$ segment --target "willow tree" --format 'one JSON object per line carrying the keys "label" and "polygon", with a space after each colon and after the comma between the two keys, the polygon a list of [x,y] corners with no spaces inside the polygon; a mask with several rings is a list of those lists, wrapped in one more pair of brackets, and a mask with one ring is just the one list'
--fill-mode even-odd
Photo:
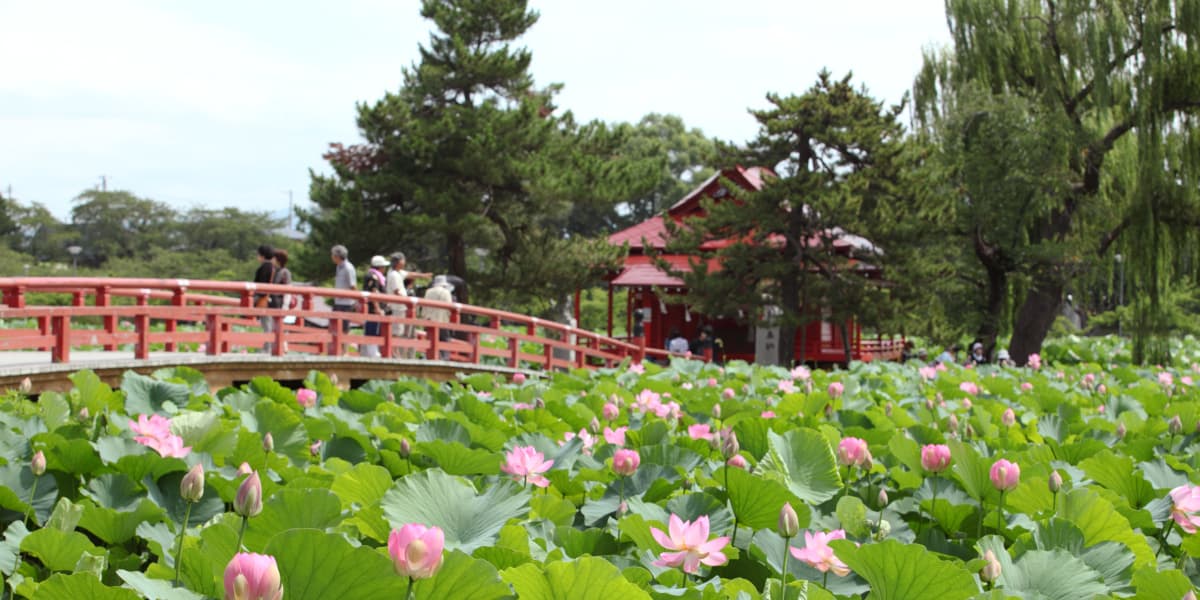
{"label": "willow tree", "polygon": [[[1130,258],[1132,283],[1145,298],[1137,320],[1138,359],[1158,355],[1158,346],[1147,342],[1164,331],[1154,316],[1175,273],[1170,267],[1173,245],[1181,235],[1195,235],[1195,228],[1183,229],[1181,216],[1197,214],[1196,172],[1200,164],[1193,124],[1200,102],[1200,6],[1193,0],[947,0],[946,9],[954,46],[946,51],[929,53],[915,86],[915,118],[928,128],[971,119],[953,116],[963,96],[979,89],[998,98],[1011,97],[1032,104],[1027,111],[1063,127],[1043,180],[1052,197],[1038,199],[1037,212],[1022,222],[979,222],[985,240],[999,238],[1002,228],[1018,228],[1020,246],[1039,247],[1045,251],[1025,253],[1016,268],[1028,277],[1028,290],[1017,302],[1011,352],[1019,363],[1038,350],[1059,311],[1067,286],[1096,260],[1122,247]],[[1007,173],[996,173],[994,184],[1003,186]],[[962,195],[949,194],[946,202],[963,203]],[[1129,162],[1118,165],[1117,154]]]}

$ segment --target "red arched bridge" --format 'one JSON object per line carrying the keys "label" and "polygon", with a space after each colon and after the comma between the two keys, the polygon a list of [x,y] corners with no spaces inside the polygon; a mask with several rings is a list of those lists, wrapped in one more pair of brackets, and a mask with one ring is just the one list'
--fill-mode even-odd
{"label": "red arched bridge", "polygon": [[[178,279],[27,277],[0,279],[0,390],[28,375],[45,389],[61,388],[53,383],[76,369],[105,367],[114,373],[184,364],[204,365],[206,372],[227,370],[227,383],[265,373],[281,379],[313,369],[343,369],[350,378],[392,377],[404,373],[446,379],[458,373],[476,371],[507,372],[613,366],[626,359],[665,356],[665,352],[547,320],[467,304],[437,302],[411,297],[312,287]],[[406,306],[405,316],[368,314],[367,301]],[[257,308],[254,300],[264,294],[284,295],[286,309]],[[337,299],[356,300],[357,312],[335,312],[327,307]],[[428,320],[424,309],[448,310],[449,322]],[[367,322],[381,322],[380,335],[368,336],[362,331]],[[378,345],[379,358],[361,357],[361,349]],[[262,327],[264,317],[273,327]]]}

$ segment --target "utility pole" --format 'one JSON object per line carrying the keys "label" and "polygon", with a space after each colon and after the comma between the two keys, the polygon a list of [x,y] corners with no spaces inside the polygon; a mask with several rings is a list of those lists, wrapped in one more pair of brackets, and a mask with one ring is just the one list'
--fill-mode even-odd
{"label": "utility pole", "polygon": [[293,190],[290,189],[285,191],[288,196],[288,208],[287,227],[289,234],[293,229],[293,217],[294,213],[293,204]]}
{"label": "utility pole", "polygon": [[107,181],[110,176],[104,175],[100,175],[99,178],[101,182],[101,191],[107,192]]}

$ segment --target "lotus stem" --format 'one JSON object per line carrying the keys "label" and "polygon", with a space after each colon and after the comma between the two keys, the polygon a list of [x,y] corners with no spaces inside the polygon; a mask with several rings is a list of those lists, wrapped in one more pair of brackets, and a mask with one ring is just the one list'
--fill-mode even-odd
{"label": "lotus stem", "polygon": [[243,516],[241,525],[239,531],[236,547],[239,552],[242,550],[242,542],[248,523],[248,517]]}
{"label": "lotus stem", "polygon": [[26,512],[24,523],[28,528],[29,520],[31,515],[36,519],[36,509],[34,505],[36,497],[37,488],[40,477],[41,476],[35,475],[33,483],[31,487],[31,493],[29,502],[30,506],[29,511]]}
{"label": "lotus stem", "polygon": [[408,584],[406,590],[406,600],[410,600],[413,598],[414,588],[414,579],[410,576],[408,579]]}
{"label": "lotus stem", "polygon": [[782,581],[781,590],[782,600],[787,600],[787,587],[788,566],[790,551],[790,538],[785,538],[783,565],[781,581]]}
{"label": "lotus stem", "polygon": [[[190,515],[193,506],[193,502],[187,502],[187,506],[185,512],[185,517],[182,522],[177,541],[176,554],[175,576],[173,585],[178,587],[181,577],[182,555],[182,547],[185,533],[190,519]],[[239,534],[239,548],[240,546],[240,536]]]}

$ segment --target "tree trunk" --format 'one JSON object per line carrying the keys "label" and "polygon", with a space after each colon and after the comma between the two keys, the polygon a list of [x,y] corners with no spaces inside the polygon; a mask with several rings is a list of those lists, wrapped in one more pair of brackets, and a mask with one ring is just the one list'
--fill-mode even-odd
{"label": "tree trunk", "polygon": [[[447,232],[447,250],[449,261],[449,273],[459,277],[468,283],[467,287],[470,288],[470,281],[467,276],[465,240],[461,234],[456,232]],[[470,302],[466,289],[462,289],[460,296],[460,301],[465,304],[469,304]]]}
{"label": "tree trunk", "polygon": [[979,340],[984,346],[984,356],[992,356],[999,333],[1000,323],[1003,315],[1008,285],[1007,274],[1004,270],[985,265],[988,279],[987,301],[985,315],[978,331]]}
{"label": "tree trunk", "polygon": [[1017,315],[1010,351],[1012,359],[1019,365],[1025,365],[1030,354],[1038,352],[1045,338],[1058,314],[1065,285],[1060,281],[1043,276],[1036,279]]}
{"label": "tree trunk", "polygon": [[843,345],[846,364],[848,368],[853,359],[853,350],[850,343],[850,338],[847,326],[845,320],[838,323]]}

